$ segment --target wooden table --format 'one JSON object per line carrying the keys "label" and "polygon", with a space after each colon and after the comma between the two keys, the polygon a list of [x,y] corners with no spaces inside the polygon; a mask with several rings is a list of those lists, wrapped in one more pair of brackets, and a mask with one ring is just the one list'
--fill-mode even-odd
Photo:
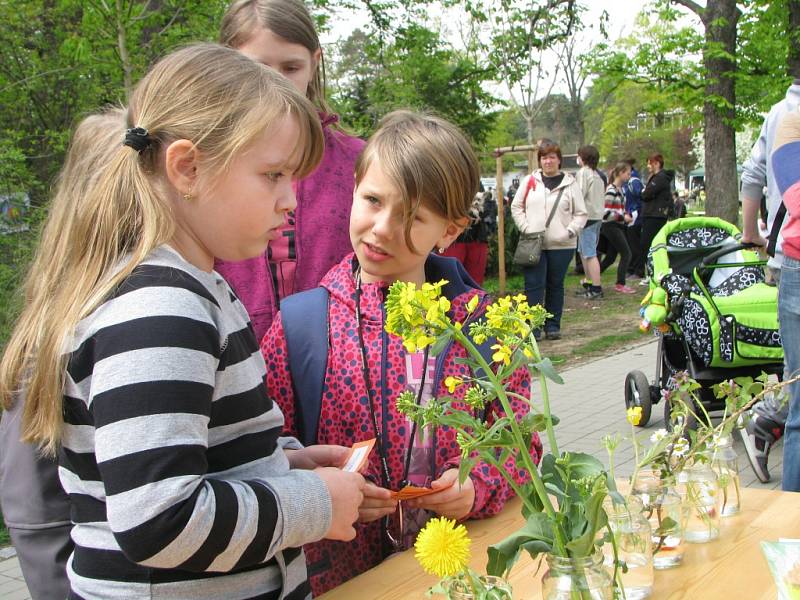
{"label": "wooden table", "polygon": [[[682,565],[674,569],[656,572],[653,599],[732,600],[775,600],[777,592],[773,579],[759,545],[760,541],[782,538],[800,538],[800,494],[746,488],[742,490],[743,511],[739,515],[722,519],[721,535],[718,540],[704,544],[688,544]],[[378,566],[322,596],[326,600],[395,600],[422,599],[426,590],[436,582],[435,578],[425,574],[413,556],[413,551],[407,551],[390,558]],[[468,523],[472,546],[472,567],[484,573],[486,561],[485,547],[502,539],[520,527],[522,523],[518,499],[514,499],[497,517]],[[545,568],[524,553],[512,570],[510,579],[515,599],[534,600],[541,598],[540,580]]]}

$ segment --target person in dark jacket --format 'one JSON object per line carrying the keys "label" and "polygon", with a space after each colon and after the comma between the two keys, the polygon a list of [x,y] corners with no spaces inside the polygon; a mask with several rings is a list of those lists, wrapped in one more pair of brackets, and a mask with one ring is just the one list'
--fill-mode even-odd
{"label": "person in dark jacket", "polygon": [[628,270],[628,277],[639,278],[644,278],[644,266],[641,246],[642,220],[642,201],[641,196],[644,186],[635,167],[636,158],[629,158],[624,161],[631,166],[631,177],[622,189],[625,199],[625,212],[624,221],[626,225],[626,236],[632,255]]}
{"label": "person in dark jacket", "polygon": [[662,154],[652,154],[647,161],[648,170],[651,174],[642,193],[642,231],[641,248],[643,260],[647,264],[647,255],[654,237],[667,221],[672,209],[672,183],[674,176],[674,171],[664,170],[664,162]]}
{"label": "person in dark jacket", "polygon": [[[492,200],[491,193],[485,191],[481,182],[478,194],[475,197],[469,211],[470,224],[450,247],[440,254],[455,258],[461,262],[469,274],[479,286],[483,285],[488,257],[489,243],[489,237],[496,228],[496,218],[497,212],[496,205]],[[494,211],[493,216],[491,212],[494,204]]]}

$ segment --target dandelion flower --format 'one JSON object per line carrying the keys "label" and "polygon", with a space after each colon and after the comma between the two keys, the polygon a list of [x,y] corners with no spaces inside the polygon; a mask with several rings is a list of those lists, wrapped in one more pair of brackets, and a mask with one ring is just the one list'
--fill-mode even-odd
{"label": "dandelion flower", "polygon": [[636,406],[627,409],[626,415],[627,421],[636,427],[640,422],[642,417],[642,409],[640,406]]}
{"label": "dandelion flower", "polygon": [[425,571],[441,578],[452,576],[464,569],[470,558],[470,541],[466,529],[463,525],[457,525],[455,521],[442,517],[431,519],[420,532],[415,543],[415,556]]}

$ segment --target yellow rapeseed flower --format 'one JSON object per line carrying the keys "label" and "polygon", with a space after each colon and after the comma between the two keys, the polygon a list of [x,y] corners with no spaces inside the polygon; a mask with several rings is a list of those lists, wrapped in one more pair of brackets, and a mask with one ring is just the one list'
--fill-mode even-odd
{"label": "yellow rapeseed flower", "polygon": [[636,406],[627,409],[626,413],[626,417],[629,423],[636,426],[640,423],[642,416],[642,409],[640,406]]}
{"label": "yellow rapeseed flower", "polygon": [[479,296],[476,294],[469,300],[466,306],[468,313],[472,313],[477,308],[479,301]]}
{"label": "yellow rapeseed flower", "polygon": [[496,344],[490,347],[496,352],[492,356],[492,360],[495,362],[503,362],[507,365],[510,364],[512,353],[511,348],[502,344]]}
{"label": "yellow rapeseed flower", "polygon": [[445,385],[451,394],[455,392],[456,387],[460,386],[463,382],[463,378],[448,376],[445,380]]}
{"label": "yellow rapeseed flower", "polygon": [[466,567],[470,557],[470,542],[466,528],[462,525],[457,525],[455,521],[442,517],[438,517],[430,520],[420,532],[415,543],[415,556],[425,571],[441,578],[455,575]]}

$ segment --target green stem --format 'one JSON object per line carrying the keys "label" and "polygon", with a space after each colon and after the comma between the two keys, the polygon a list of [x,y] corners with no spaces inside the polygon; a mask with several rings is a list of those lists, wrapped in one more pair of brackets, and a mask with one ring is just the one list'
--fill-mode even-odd
{"label": "green stem", "polygon": [[[554,523],[554,544],[556,552],[561,556],[566,556],[566,542],[562,532],[557,524],[556,513],[537,468],[528,451],[522,434],[501,381],[498,380],[496,375],[489,365],[471,341],[460,330],[448,323],[448,328],[461,345],[468,351],[484,371],[497,392],[498,398],[505,413],[509,418],[509,423],[513,437],[526,468],[531,476],[531,481],[547,515]],[[546,421],[548,429],[552,429],[552,424],[549,419]]]}
{"label": "green stem", "polygon": [[482,456],[486,462],[498,469],[498,470],[508,483],[518,497],[520,497],[522,501],[531,512],[537,512],[536,508],[524,494],[523,491],[516,482],[511,475],[509,475],[504,467],[488,453]]}

